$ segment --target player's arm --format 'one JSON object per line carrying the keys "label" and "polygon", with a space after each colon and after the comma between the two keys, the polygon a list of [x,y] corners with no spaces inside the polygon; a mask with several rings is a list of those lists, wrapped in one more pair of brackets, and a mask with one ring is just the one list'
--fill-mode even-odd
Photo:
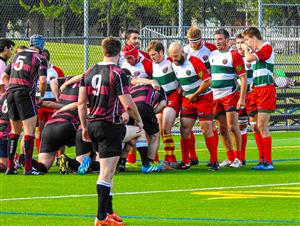
{"label": "player's arm", "polygon": [[211,80],[212,79],[208,78],[207,79],[202,82],[202,83],[193,95],[197,96],[207,90],[211,85]]}
{"label": "player's arm", "polygon": [[46,75],[41,75],[39,79],[40,85],[40,96],[43,97],[44,97],[45,92],[46,90],[47,82]]}
{"label": "player's arm", "polygon": [[231,52],[232,56],[233,66],[237,75],[239,76],[241,82],[240,91],[240,96],[239,100],[237,104],[237,109],[244,108],[245,104],[245,99],[247,91],[247,79],[245,67],[244,61],[241,55],[236,51],[233,51]]}
{"label": "player's arm", "polygon": [[82,75],[76,75],[78,76],[73,76],[73,77],[65,81],[60,88],[60,90],[62,93],[64,89],[69,86],[77,83],[80,82],[80,81],[82,77]]}
{"label": "player's arm", "polygon": [[5,71],[1,74],[2,83],[6,85],[9,84],[10,75],[11,73],[11,69],[12,65],[10,64],[6,67]]}
{"label": "player's arm", "polygon": [[154,110],[155,115],[156,114],[161,113],[163,110],[167,105],[167,101],[165,100],[160,101],[155,107]]}
{"label": "player's arm", "polygon": [[247,91],[247,78],[246,74],[242,74],[244,75],[239,76],[241,82],[240,89],[240,99],[237,104],[237,109],[244,108],[245,104],[245,99]]}
{"label": "player's arm", "polygon": [[2,77],[1,75],[3,84],[8,84],[9,82],[9,80],[10,76],[5,72],[3,72]]}
{"label": "player's arm", "polygon": [[54,116],[61,112],[67,111],[76,110],[77,108],[78,103],[76,102],[72,103],[71,103],[63,106],[63,104],[61,108],[58,108],[60,109],[56,111],[53,115]]}
{"label": "player's arm", "polygon": [[155,90],[160,90],[161,87],[157,81],[152,79],[142,78],[132,78],[131,83],[131,85],[134,85],[132,86],[143,83],[144,84],[148,84],[152,86]]}
{"label": "player's arm", "polygon": [[57,101],[59,101],[60,90],[59,87],[58,79],[56,78],[51,80],[50,81],[50,86],[52,93],[56,100]]}
{"label": "player's arm", "polygon": [[50,101],[42,101],[41,106],[42,107],[54,109],[59,109],[63,107],[65,105],[60,104],[56,102]]}
{"label": "player's arm", "polygon": [[204,92],[210,87],[211,83],[211,77],[209,73],[207,71],[205,66],[203,62],[197,58],[193,57],[191,57],[190,60],[194,67],[195,71],[197,75],[202,81],[202,82],[198,89],[192,94],[187,96],[187,98],[191,101],[196,101],[199,94],[203,93]]}
{"label": "player's arm", "polygon": [[46,59],[42,59],[42,61],[40,63],[38,70],[40,86],[39,88],[40,90],[40,97],[43,98],[46,90],[47,84],[47,75],[48,63]]}
{"label": "player's arm", "polygon": [[[88,101],[86,88],[83,83],[84,82],[81,82],[81,86],[79,90],[78,105],[78,112],[82,128],[82,136],[83,140],[87,142],[91,142],[91,139],[88,133],[87,126],[87,121],[86,117],[87,113],[87,103]],[[82,81],[84,80],[83,78]]]}

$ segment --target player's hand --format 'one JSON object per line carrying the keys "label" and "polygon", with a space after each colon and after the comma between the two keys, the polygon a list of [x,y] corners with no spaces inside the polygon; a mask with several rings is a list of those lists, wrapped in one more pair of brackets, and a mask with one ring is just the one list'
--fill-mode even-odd
{"label": "player's hand", "polygon": [[88,132],[87,128],[83,128],[82,131],[82,137],[83,141],[87,142],[91,142],[91,139],[88,133]]}
{"label": "player's hand", "polygon": [[177,90],[177,91],[178,94],[182,94],[183,92],[182,88],[180,86]]}
{"label": "player's hand", "polygon": [[143,128],[144,126],[142,121],[138,122],[136,122],[135,125],[141,129],[136,133],[139,133],[142,129],[143,131]]}
{"label": "player's hand", "polygon": [[189,100],[191,102],[195,102],[197,100],[197,96],[199,95],[192,94],[187,96],[186,96]]}
{"label": "player's hand", "polygon": [[121,119],[123,124],[127,124],[129,120],[129,114],[126,112],[125,112],[121,115]]}
{"label": "player's hand", "polygon": [[244,51],[249,49],[248,45],[247,45],[245,43],[241,44],[242,51],[243,49]]}
{"label": "player's hand", "polygon": [[43,102],[43,99],[39,97],[36,97],[36,107],[39,108],[40,108]]}
{"label": "player's hand", "polygon": [[156,90],[160,90],[161,86],[159,84],[156,80],[151,80],[151,84],[154,89]]}
{"label": "player's hand", "polygon": [[62,93],[65,89],[67,86],[64,84],[63,83],[60,87],[60,92]]}
{"label": "player's hand", "polygon": [[245,99],[240,98],[237,104],[237,109],[239,110],[245,108]]}

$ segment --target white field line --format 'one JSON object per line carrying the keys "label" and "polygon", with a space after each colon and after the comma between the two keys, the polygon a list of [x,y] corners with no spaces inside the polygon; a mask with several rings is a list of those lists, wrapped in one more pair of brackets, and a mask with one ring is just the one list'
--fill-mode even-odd
{"label": "white field line", "polygon": [[[189,189],[169,190],[148,191],[134,192],[125,192],[115,193],[112,195],[135,195],[148,194],[167,193],[188,192],[202,191],[215,190],[237,189],[253,188],[266,187],[268,187],[287,186],[292,185],[300,185],[300,182],[296,182],[294,183],[273,184],[262,184],[254,185],[236,186],[220,187],[200,188]],[[75,194],[73,195],[53,196],[44,196],[28,197],[10,198],[6,198],[0,199],[1,202],[6,201],[17,201],[26,200],[47,199],[57,199],[70,198],[91,197],[96,196],[96,194]]]}

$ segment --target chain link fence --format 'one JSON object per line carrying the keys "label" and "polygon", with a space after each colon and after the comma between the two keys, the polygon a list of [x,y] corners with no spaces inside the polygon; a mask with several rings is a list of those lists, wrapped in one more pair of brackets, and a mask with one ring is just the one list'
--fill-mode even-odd
{"label": "chain link fence", "polygon": [[166,47],[173,41],[180,40],[183,44],[187,41],[185,36],[190,25],[198,26],[202,30],[203,36],[208,42],[213,42],[213,32],[221,27],[225,27],[229,32],[232,39],[248,26],[256,26],[260,27],[266,40],[270,41],[276,53],[276,59],[275,74],[282,87],[278,87],[278,108],[272,120],[272,130],[300,130],[300,106],[299,101],[300,95],[300,3],[296,0],[260,0],[247,2],[239,0],[235,1],[211,0],[120,0],[0,0],[0,36],[10,38],[16,41],[17,45],[27,44],[29,37],[35,33],[43,34],[47,39],[46,47],[51,53],[51,63],[59,67],[68,75],[74,75],[83,73],[87,67],[102,59],[101,50],[99,45],[102,39],[110,35],[123,40],[125,31],[131,28],[139,29],[143,48],[144,50],[151,40],[161,40]]}

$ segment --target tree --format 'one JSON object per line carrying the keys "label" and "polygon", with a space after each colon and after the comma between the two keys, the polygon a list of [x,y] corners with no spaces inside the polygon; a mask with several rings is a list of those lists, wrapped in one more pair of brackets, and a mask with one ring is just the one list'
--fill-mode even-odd
{"label": "tree", "polygon": [[21,7],[20,6],[18,0],[12,0],[8,1],[0,1],[0,15],[1,13],[0,20],[0,37],[2,37],[6,36],[6,32],[8,31],[7,26],[10,21],[12,24],[16,24],[16,23],[19,19],[23,19],[27,17],[28,15],[28,13]]}

